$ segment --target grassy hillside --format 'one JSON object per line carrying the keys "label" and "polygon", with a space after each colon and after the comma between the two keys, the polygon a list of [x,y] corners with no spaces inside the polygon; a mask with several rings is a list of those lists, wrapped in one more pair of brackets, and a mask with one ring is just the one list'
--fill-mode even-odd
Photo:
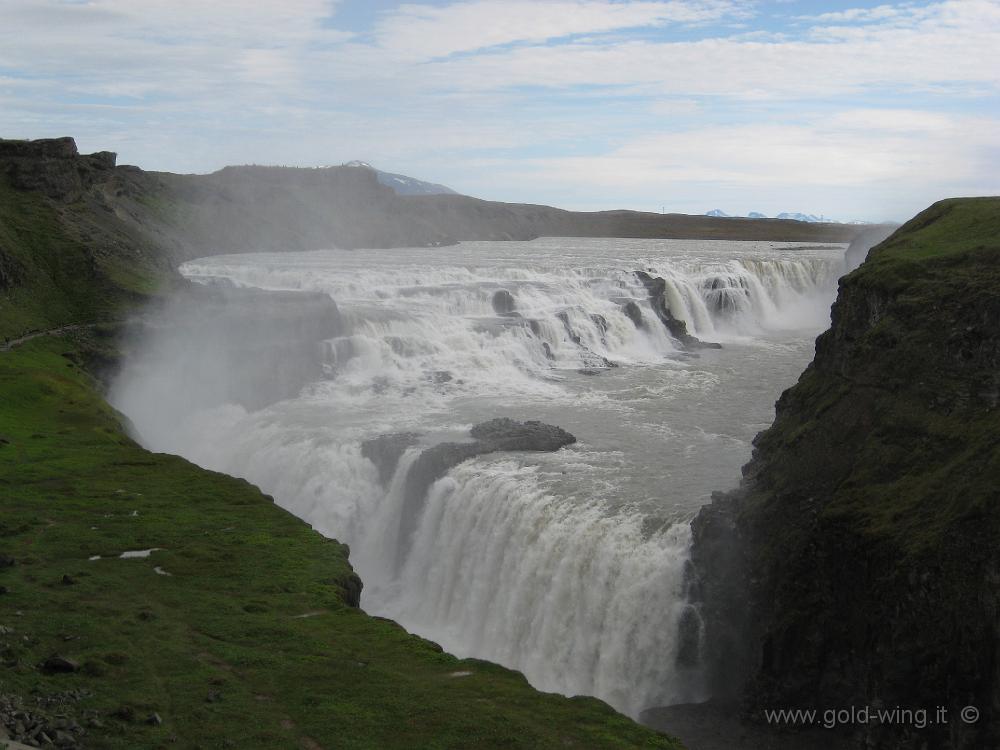
{"label": "grassy hillside", "polygon": [[55,203],[38,192],[14,189],[0,174],[0,342],[36,330],[71,324],[120,319],[173,276],[166,258],[157,258],[146,243],[128,234],[123,226],[82,199],[67,205]]}
{"label": "grassy hillside", "polygon": [[[203,470],[179,458],[145,451],[126,437],[117,415],[98,396],[88,375],[75,364],[82,342],[78,339],[39,339],[0,356],[0,495],[3,499],[0,554],[16,563],[0,568],[1,695],[21,695],[22,705],[33,706],[39,696],[58,694],[49,714],[67,713],[86,729],[85,745],[92,748],[193,747],[291,748],[460,748],[475,747],[678,748],[678,744],[633,723],[597,700],[540,694],[519,674],[484,662],[457,659],[387,621],[370,617],[345,603],[358,592],[345,547],[317,534],[246,482]],[[58,654],[80,666],[74,673],[47,674],[38,665]],[[147,558],[119,559],[122,552],[161,547]],[[163,724],[147,723],[155,712]]]}

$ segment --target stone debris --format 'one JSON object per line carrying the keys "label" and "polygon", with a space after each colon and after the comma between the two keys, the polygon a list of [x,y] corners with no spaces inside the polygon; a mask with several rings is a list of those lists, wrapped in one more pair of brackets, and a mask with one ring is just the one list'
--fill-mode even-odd
{"label": "stone debris", "polygon": [[97,721],[96,712],[91,710],[79,711],[72,705],[89,696],[89,692],[85,690],[72,690],[42,695],[35,695],[30,701],[16,695],[0,694],[0,748],[8,741],[13,748],[32,747],[58,748],[62,750],[84,750],[83,739],[86,733],[84,725]]}

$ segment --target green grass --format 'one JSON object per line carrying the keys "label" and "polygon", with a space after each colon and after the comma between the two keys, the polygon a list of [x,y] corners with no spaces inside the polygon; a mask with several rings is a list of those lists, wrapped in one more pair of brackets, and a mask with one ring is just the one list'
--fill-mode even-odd
{"label": "green grass", "polygon": [[959,281],[976,272],[980,260],[995,267],[993,259],[1000,248],[1000,197],[958,198],[939,201],[907,222],[872,252],[868,261],[852,274],[851,279],[895,290],[901,290],[914,283],[922,285],[938,278],[940,272],[945,271],[958,276],[952,281]]}
{"label": "green grass", "polygon": [[[73,711],[96,710],[105,726],[87,733],[90,748],[220,747],[259,748],[680,748],[677,742],[639,726],[597,700],[537,693],[519,674],[485,662],[455,659],[433,644],[344,604],[343,589],[352,574],[345,547],[316,533],[244,481],[201,469],[177,457],[146,452],[125,435],[118,415],[97,394],[89,376],[74,363],[85,358],[72,340],[38,339],[0,357],[0,553],[15,557],[17,566],[0,570],[0,624],[15,630],[1,638],[0,693],[25,695],[83,688],[92,694]],[[56,652],[81,663],[79,673],[44,676],[35,665]],[[161,547],[147,559],[118,560],[122,551]],[[149,727],[142,719],[156,711],[163,725]],[[131,707],[134,721],[114,717]],[[157,575],[156,565],[172,575]]]}
{"label": "green grass", "polygon": [[141,301],[157,291],[171,276],[167,264],[156,260],[112,215],[100,215],[89,205],[82,203],[58,207],[37,193],[13,189],[0,176],[0,265],[13,267],[19,282],[7,290],[0,287],[0,340],[17,337],[27,332],[66,325],[117,319],[128,313]]}

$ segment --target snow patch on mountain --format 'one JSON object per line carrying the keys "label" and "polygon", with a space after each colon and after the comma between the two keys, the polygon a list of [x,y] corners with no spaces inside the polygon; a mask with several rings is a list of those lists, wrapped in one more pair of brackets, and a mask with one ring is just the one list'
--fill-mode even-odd
{"label": "snow patch on mountain", "polygon": [[424,181],[401,174],[384,172],[363,161],[354,160],[344,164],[345,167],[362,168],[373,170],[379,183],[390,188],[400,195],[419,195],[458,194],[453,189],[443,185]]}

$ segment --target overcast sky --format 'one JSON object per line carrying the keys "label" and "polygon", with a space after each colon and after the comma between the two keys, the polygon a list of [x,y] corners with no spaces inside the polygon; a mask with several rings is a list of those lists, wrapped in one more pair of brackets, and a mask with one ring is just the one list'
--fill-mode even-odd
{"label": "overcast sky", "polygon": [[317,166],[359,159],[488,199],[546,203],[576,209],[626,208],[701,213],[717,207],[730,213],[800,211],[846,220],[903,219],[942,196],[1000,193],[1000,0],[876,3],[859,0],[476,0],[404,3],[374,0],[0,0],[0,137],[75,136],[82,151],[115,150],[120,162],[163,171],[208,172],[228,164],[255,163]]}

